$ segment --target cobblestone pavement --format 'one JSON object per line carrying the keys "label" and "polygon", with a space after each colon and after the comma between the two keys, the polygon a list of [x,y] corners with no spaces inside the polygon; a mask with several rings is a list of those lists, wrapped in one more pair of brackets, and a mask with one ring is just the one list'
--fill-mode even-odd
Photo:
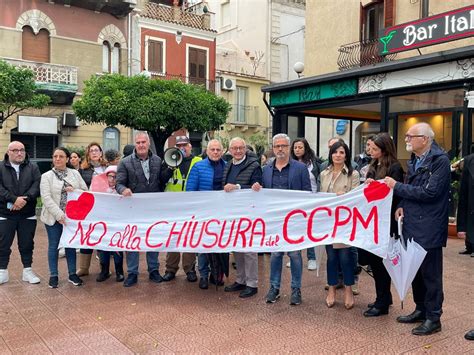
{"label": "cobblestone pavement", "polygon": [[[167,283],[155,284],[148,282],[145,259],[141,259],[141,273],[137,287],[126,289],[112,278],[102,283],[94,282],[100,266],[94,257],[92,275],[84,277],[85,286],[75,287],[66,282],[66,260],[60,258],[60,288],[52,290],[47,287],[48,273],[46,252],[47,240],[43,225],[38,225],[33,267],[42,279],[40,285],[30,285],[21,281],[21,265],[18,252],[14,251],[10,265],[10,282],[0,286],[0,353],[115,353],[324,353],[354,353],[358,354],[377,353],[474,353],[474,342],[465,341],[463,334],[474,326],[474,258],[458,255],[464,244],[462,240],[450,239],[445,252],[444,290],[445,296],[442,332],[426,337],[411,336],[412,326],[397,323],[395,319],[398,315],[409,313],[415,308],[409,293],[403,310],[394,290],[394,303],[388,316],[369,319],[362,316],[365,306],[374,299],[374,285],[369,275],[362,273],[359,285],[361,293],[356,299],[356,306],[348,312],[343,305],[342,292],[338,292],[337,306],[329,310],[325,305],[325,266],[319,278],[314,271],[304,270],[302,291],[303,303],[299,306],[289,306],[290,270],[284,266],[282,284],[282,298],[275,304],[266,304],[263,300],[268,289],[269,255],[259,256],[260,286],[258,296],[245,300],[239,299],[236,294],[224,293],[221,286],[217,292],[214,287],[201,291],[196,283],[188,283],[182,271],[178,272],[177,279]],[[161,266],[159,271],[164,272],[164,254],[160,254]],[[233,273],[226,283],[234,282]]]}

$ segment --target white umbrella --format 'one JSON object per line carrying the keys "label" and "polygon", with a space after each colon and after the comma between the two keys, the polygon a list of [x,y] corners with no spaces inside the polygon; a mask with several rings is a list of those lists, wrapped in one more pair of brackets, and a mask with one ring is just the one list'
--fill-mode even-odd
{"label": "white umbrella", "polygon": [[387,270],[398,293],[402,302],[402,308],[403,306],[403,302],[414,278],[418,270],[422,263],[427,252],[417,243],[415,241],[409,240],[404,244],[401,228],[401,221],[399,221],[399,233],[401,237],[396,240],[392,238],[390,239],[387,258],[383,260],[384,265]]}

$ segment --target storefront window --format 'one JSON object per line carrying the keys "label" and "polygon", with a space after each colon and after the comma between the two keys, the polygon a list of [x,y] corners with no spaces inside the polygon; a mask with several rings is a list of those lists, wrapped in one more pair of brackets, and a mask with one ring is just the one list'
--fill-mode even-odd
{"label": "storefront window", "polygon": [[416,111],[437,110],[450,108],[461,107],[463,106],[464,94],[464,89],[456,89],[454,90],[450,90],[422,93],[410,95],[395,96],[390,98],[390,112],[407,113],[405,112]]}

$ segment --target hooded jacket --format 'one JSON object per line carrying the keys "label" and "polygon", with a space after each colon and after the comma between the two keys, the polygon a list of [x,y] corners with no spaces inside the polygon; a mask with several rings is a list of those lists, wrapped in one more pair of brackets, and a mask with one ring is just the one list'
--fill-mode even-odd
{"label": "hooded jacket", "polygon": [[[25,159],[20,165],[20,173],[18,178],[15,170],[12,166],[9,160],[8,154],[5,154],[4,160],[0,162],[0,217],[17,220],[35,216],[36,212],[36,200],[40,193],[40,187],[41,174],[37,165],[29,161],[27,153]],[[27,203],[23,208],[17,211],[11,211],[8,207],[8,203],[15,203],[18,196],[27,196]]]}
{"label": "hooded jacket", "polygon": [[403,208],[404,212],[403,225],[403,236],[408,239],[413,239],[425,249],[445,247],[447,242],[448,228],[448,203],[450,184],[450,162],[446,153],[438,146],[436,142],[433,142],[429,152],[421,165],[415,171],[415,165],[416,157],[412,153],[411,160],[407,163],[408,167],[407,179],[405,184],[397,183],[394,188],[394,194],[402,199],[398,206]]}

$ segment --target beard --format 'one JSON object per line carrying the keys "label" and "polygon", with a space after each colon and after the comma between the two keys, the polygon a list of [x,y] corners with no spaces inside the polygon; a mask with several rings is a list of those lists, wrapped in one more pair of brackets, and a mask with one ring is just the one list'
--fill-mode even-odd
{"label": "beard", "polygon": [[406,146],[406,151],[410,153],[414,152],[413,151],[413,146],[409,143],[407,143]]}

